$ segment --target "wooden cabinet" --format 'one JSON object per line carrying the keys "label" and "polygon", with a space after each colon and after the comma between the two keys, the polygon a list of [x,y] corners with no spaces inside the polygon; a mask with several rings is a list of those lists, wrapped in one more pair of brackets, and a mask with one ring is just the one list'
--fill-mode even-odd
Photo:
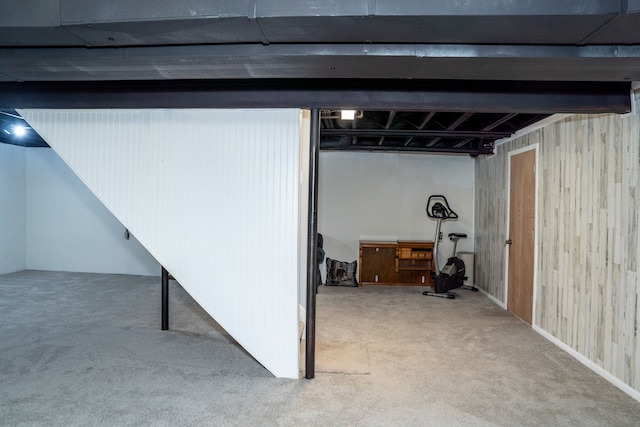
{"label": "wooden cabinet", "polygon": [[359,261],[360,271],[359,285],[400,285],[431,286],[431,273],[433,269],[433,242],[418,241],[377,242],[361,241]]}
{"label": "wooden cabinet", "polygon": [[398,274],[398,282],[404,285],[414,285],[431,286],[431,273],[433,270],[433,242],[415,241],[398,241],[396,252],[396,271]]}

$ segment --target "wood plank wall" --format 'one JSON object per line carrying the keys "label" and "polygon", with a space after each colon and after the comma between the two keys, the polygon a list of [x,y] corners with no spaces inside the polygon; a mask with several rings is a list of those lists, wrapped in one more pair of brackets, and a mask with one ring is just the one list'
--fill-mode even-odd
{"label": "wood plank wall", "polygon": [[[638,230],[640,211],[638,204],[640,184],[640,114],[623,115],[574,115],[498,146],[496,156],[478,159],[476,165],[476,207],[475,212],[476,284],[498,300],[504,302],[505,268],[504,244],[507,218],[508,152],[537,143],[539,147],[538,241],[539,259],[537,276],[535,324],[632,388],[640,392],[640,341],[637,330],[640,325],[640,237]],[[640,96],[636,92],[634,104],[640,106]]]}

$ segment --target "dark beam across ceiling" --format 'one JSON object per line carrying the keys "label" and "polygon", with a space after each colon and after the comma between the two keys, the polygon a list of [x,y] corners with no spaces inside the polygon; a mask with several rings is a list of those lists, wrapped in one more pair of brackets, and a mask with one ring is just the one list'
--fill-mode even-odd
{"label": "dark beam across ceiling", "polygon": [[0,47],[0,81],[107,81],[253,79],[433,79],[529,81],[640,81],[640,41],[635,45],[558,45],[404,44],[400,43],[372,44],[368,42],[328,44],[318,41],[314,43],[248,44],[209,44],[107,47]]}
{"label": "dark beam across ceiling", "polygon": [[625,113],[631,111],[630,82],[538,82],[488,81],[413,80],[287,79],[253,79],[249,80],[170,80],[161,81],[49,82],[0,83],[0,109],[32,108],[299,108],[392,110],[399,111],[442,111],[552,114],[550,113]]}

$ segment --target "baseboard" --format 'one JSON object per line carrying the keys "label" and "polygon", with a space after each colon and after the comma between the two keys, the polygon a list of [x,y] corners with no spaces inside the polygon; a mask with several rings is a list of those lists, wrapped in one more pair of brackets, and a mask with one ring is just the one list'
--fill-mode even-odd
{"label": "baseboard", "polygon": [[482,294],[485,296],[501,308],[506,310],[506,304],[499,300],[495,297],[484,290],[480,288],[478,288],[481,294]]}
{"label": "baseboard", "polygon": [[538,326],[534,325],[533,329],[548,340],[572,356],[580,362],[627,394],[640,403],[640,391],[636,390],[625,383],[600,366],[595,363],[576,351],[565,343],[553,336]]}

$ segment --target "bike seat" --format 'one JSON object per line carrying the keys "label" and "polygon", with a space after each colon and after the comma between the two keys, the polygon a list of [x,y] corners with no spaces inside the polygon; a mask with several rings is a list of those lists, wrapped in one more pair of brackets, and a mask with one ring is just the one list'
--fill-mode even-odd
{"label": "bike seat", "polygon": [[467,238],[467,234],[461,233],[449,233],[448,236],[451,240],[456,240],[462,238]]}

